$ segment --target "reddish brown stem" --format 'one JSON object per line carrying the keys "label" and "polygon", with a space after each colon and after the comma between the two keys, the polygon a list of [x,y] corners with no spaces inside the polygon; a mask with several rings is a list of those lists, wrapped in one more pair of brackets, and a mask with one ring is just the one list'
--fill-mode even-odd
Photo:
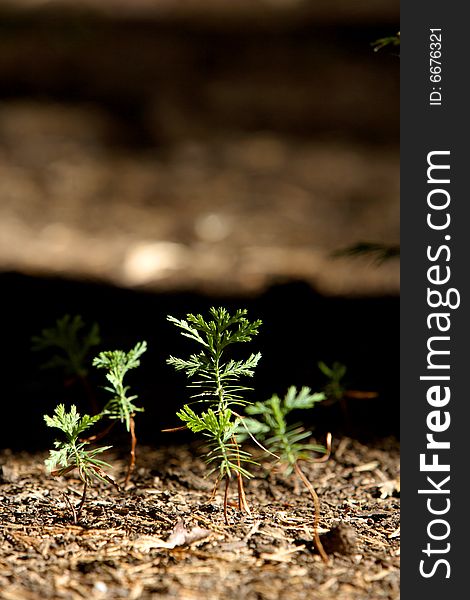
{"label": "reddish brown stem", "polygon": [[251,516],[251,512],[246,498],[244,487],[243,479],[241,474],[237,473],[238,492],[239,504],[239,510]]}
{"label": "reddish brown stem", "polygon": [[63,495],[64,499],[72,514],[73,518],[74,525],[76,525],[78,520],[77,517],[77,513],[75,508],[66,494],[64,493]]}
{"label": "reddish brown stem", "polygon": [[314,459],[311,460],[314,462],[320,463],[328,461],[331,455],[332,443],[332,435],[329,431],[326,436],[326,454],[320,458]]}
{"label": "reddish brown stem", "polygon": [[181,431],[187,429],[187,426],[185,425],[183,426],[182,426],[171,428],[167,428],[160,431],[162,432],[174,432]]}
{"label": "reddish brown stem", "polygon": [[[251,512],[247,503],[242,475],[238,471],[237,473],[238,497],[238,502],[239,510],[246,513],[251,516]],[[232,441],[236,448],[237,464],[239,468],[241,464],[239,453],[239,448],[235,436],[232,436]]]}
{"label": "reddish brown stem", "polygon": [[131,474],[135,466],[135,452],[137,441],[135,434],[135,426],[134,415],[130,415],[129,426],[130,424],[131,446],[130,455],[130,459],[126,476],[124,483],[124,488],[126,487],[130,479]]}
{"label": "reddish brown stem", "polygon": [[210,497],[207,501],[207,503],[211,503],[214,499],[218,489],[220,482],[220,476],[217,477],[217,478]]}
{"label": "reddish brown stem", "polygon": [[312,497],[314,504],[315,511],[314,524],[314,538],[317,549],[324,563],[327,563],[329,559],[324,549],[319,536],[318,530],[320,514],[320,504],[317,493],[314,488],[301,469],[297,461],[294,466],[297,474],[306,487]]}
{"label": "reddish brown stem", "polygon": [[355,399],[365,399],[363,400],[373,399],[377,398],[379,396],[378,392],[373,391],[351,390],[347,390],[344,392],[344,396],[348,398]]}
{"label": "reddish brown stem", "polygon": [[117,422],[117,420],[113,420],[110,425],[103,430],[99,433],[91,436],[87,438],[81,440],[81,441],[89,443],[98,441],[107,436],[109,432],[110,432]]}

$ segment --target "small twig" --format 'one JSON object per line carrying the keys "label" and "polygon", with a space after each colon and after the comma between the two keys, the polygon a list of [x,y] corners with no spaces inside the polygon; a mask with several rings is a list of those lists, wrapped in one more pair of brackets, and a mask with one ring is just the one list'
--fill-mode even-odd
{"label": "small twig", "polygon": [[329,560],[327,555],[320,540],[318,532],[320,513],[320,504],[317,493],[314,488],[301,469],[297,460],[294,465],[295,470],[297,474],[304,484],[311,495],[314,503],[315,512],[314,521],[314,538],[317,549],[324,563],[328,563]]}
{"label": "small twig", "polygon": [[255,522],[250,530],[244,537],[242,541],[246,543],[247,543],[250,538],[256,533],[257,533],[261,524],[261,520],[260,522],[259,520]]}
{"label": "small twig", "polygon": [[110,425],[103,430],[101,432],[84,439],[79,440],[87,443],[96,442],[107,436],[109,432],[110,432],[117,422],[117,420],[113,420]]}
{"label": "small twig", "polygon": [[64,492],[63,495],[63,496],[66,503],[72,513],[74,525],[76,525],[78,521],[77,517],[77,513],[75,508],[68,497]]}
{"label": "small twig", "polygon": [[249,430],[245,423],[243,421],[245,417],[241,415],[240,415],[234,411],[232,411],[234,415],[238,417],[239,418],[241,423],[245,429],[249,436],[255,443],[257,445],[264,451],[279,460],[280,457],[272,452],[260,443],[253,435]]}
{"label": "small twig", "polygon": [[176,427],[172,428],[169,428],[161,430],[161,432],[174,432],[181,431],[187,429],[187,426],[185,425],[183,426]]}
{"label": "small twig", "polygon": [[374,391],[351,390],[347,390],[344,392],[344,396],[351,399],[357,399],[361,400],[361,399],[365,400],[378,398],[379,396],[378,392]]}
{"label": "small twig", "polygon": [[216,495],[220,482],[221,480],[219,475],[217,478],[210,497],[207,501],[208,504],[212,502],[214,499]]}
{"label": "small twig", "polygon": [[102,479],[103,479],[114,486],[119,493],[121,491],[118,483],[109,475],[102,469],[99,467],[95,465],[93,465],[92,470]]}
{"label": "small twig", "polygon": [[321,457],[316,459],[312,459],[312,462],[321,463],[325,462],[329,459],[331,455],[332,443],[332,435],[329,431],[326,436],[326,448],[327,452]]}

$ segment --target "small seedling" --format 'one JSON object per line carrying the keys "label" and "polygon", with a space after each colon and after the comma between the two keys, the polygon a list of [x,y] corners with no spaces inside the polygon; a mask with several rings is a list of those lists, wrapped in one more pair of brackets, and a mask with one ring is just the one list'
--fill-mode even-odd
{"label": "small seedling", "polygon": [[337,401],[342,400],[345,394],[346,390],[342,382],[343,379],[347,371],[347,367],[343,364],[335,361],[331,367],[327,366],[322,360],[317,363],[320,370],[328,379],[328,380],[323,389],[327,398]]}
{"label": "small seedling", "polygon": [[86,331],[85,324],[80,315],[71,316],[67,314],[57,320],[53,327],[43,329],[40,335],[32,337],[32,351],[44,351],[52,354],[51,358],[43,363],[43,368],[57,368],[63,371],[67,382],[77,380],[81,383],[89,400],[91,409],[95,413],[99,412],[93,391],[89,383],[87,362],[92,348],[100,344],[99,326],[95,323]]}
{"label": "small seedling", "polygon": [[203,349],[197,354],[192,354],[187,360],[171,356],[166,362],[178,371],[184,371],[191,381],[190,387],[197,392],[191,396],[194,403],[201,403],[207,405],[207,410],[198,414],[187,404],[176,414],[191,431],[202,434],[209,439],[210,449],[206,457],[206,462],[212,466],[210,473],[218,472],[217,479],[213,494],[214,495],[220,481],[225,480],[224,515],[227,523],[227,498],[229,485],[232,475],[236,475],[238,486],[239,511],[250,513],[244,492],[243,477],[249,478],[253,477],[245,466],[253,462],[249,453],[242,450],[237,442],[235,433],[239,425],[240,417],[233,407],[246,406],[251,404],[243,397],[243,393],[252,389],[240,384],[241,377],[252,377],[255,369],[261,357],[260,353],[252,354],[245,360],[226,359],[226,352],[229,346],[241,342],[249,342],[258,332],[261,321],[248,322],[246,310],[238,310],[231,316],[225,308],[211,308],[208,321],[201,315],[187,314],[187,320],[180,320],[168,315],[168,320],[180,329],[182,335],[196,342]]}
{"label": "small seedling", "polygon": [[376,398],[379,394],[374,391],[356,390],[347,388],[343,380],[347,371],[347,367],[343,364],[335,361],[331,367],[327,366],[323,361],[317,362],[319,370],[329,379],[323,388],[323,390],[328,400],[332,403],[339,402],[344,420],[348,421],[348,412],[347,399],[368,400]]}
{"label": "small seedling", "polygon": [[71,406],[70,412],[66,412],[64,405],[60,404],[56,408],[52,417],[45,415],[44,420],[49,427],[57,428],[65,434],[65,441],[54,440],[55,450],[50,450],[50,456],[45,461],[46,468],[54,476],[61,476],[78,468],[78,476],[84,485],[82,497],[78,507],[74,507],[66,495],[65,497],[73,515],[74,523],[77,524],[86,499],[87,487],[91,485],[94,479],[117,485],[114,481],[105,471],[111,465],[95,457],[111,447],[107,446],[86,450],[87,442],[79,440],[79,435],[100,420],[101,415],[90,416],[85,414],[81,417],[77,411],[75,405]]}
{"label": "small seedling", "polygon": [[[243,424],[247,431],[259,439],[264,440],[271,453],[278,455],[287,475],[294,471],[308,490],[313,500],[315,509],[314,532],[314,538],[316,546],[324,562],[329,561],[321,543],[318,532],[320,509],[319,499],[314,488],[300,467],[300,461],[313,461],[312,452],[323,453],[327,452],[324,446],[313,444],[307,441],[312,435],[311,431],[306,431],[300,424],[288,425],[286,418],[290,412],[300,409],[310,409],[317,403],[325,399],[325,395],[321,393],[312,393],[309,387],[304,387],[299,391],[292,385],[283,399],[276,395],[263,402],[257,402],[245,408],[246,412],[249,416],[244,419]],[[324,456],[321,460],[325,460]]]}
{"label": "small seedling", "polygon": [[131,437],[131,443],[130,458],[124,486],[128,484],[130,477],[135,465],[135,452],[137,441],[135,433],[135,424],[134,417],[136,412],[142,412],[144,409],[135,405],[133,401],[137,400],[137,395],[128,396],[129,386],[124,386],[124,377],[128,371],[140,365],[140,358],[147,348],[147,343],[143,341],[136,344],[134,348],[127,353],[121,350],[109,351],[102,352],[93,359],[93,366],[106,370],[106,377],[110,384],[103,389],[111,393],[112,397],[105,406],[101,414],[116,422],[124,423]]}

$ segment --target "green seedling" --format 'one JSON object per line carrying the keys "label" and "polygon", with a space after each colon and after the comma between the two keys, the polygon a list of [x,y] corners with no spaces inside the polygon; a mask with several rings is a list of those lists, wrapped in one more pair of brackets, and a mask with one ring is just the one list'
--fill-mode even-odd
{"label": "green seedling", "polygon": [[233,409],[251,404],[242,396],[245,392],[252,389],[240,383],[241,378],[253,376],[255,368],[261,357],[260,353],[252,354],[245,360],[236,360],[226,357],[229,347],[236,343],[249,342],[258,332],[261,321],[250,322],[246,317],[247,310],[238,310],[231,316],[225,308],[210,308],[210,318],[206,320],[202,315],[187,314],[186,320],[180,320],[168,315],[168,320],[181,330],[181,334],[197,343],[201,349],[198,354],[193,354],[187,359],[171,357],[166,361],[178,371],[184,371],[192,383],[188,386],[196,392],[191,396],[193,406],[199,403],[208,408],[198,413],[186,403],[177,414],[187,428],[196,433],[201,433],[209,440],[210,450],[205,458],[211,467],[210,473],[218,472],[212,498],[220,482],[225,479],[224,514],[227,523],[227,498],[229,485],[232,475],[236,475],[238,486],[239,511],[250,513],[244,490],[243,477],[248,479],[253,476],[246,467],[253,462],[250,454],[241,449],[235,435],[242,417]]}
{"label": "green seedling", "polygon": [[378,393],[374,391],[357,390],[349,389],[343,381],[347,371],[347,367],[343,364],[338,362],[334,362],[331,367],[327,366],[323,361],[319,361],[318,367],[328,380],[324,386],[323,390],[328,400],[331,403],[339,402],[344,419],[348,419],[347,399],[366,400],[377,398]]}
{"label": "green seedling", "polygon": [[72,513],[75,525],[77,523],[86,499],[87,488],[96,480],[110,483],[117,486],[113,479],[103,469],[110,468],[109,464],[97,458],[97,456],[112,446],[107,446],[86,450],[87,442],[79,440],[80,435],[101,419],[101,415],[90,416],[86,415],[80,416],[76,409],[75,404],[71,406],[70,412],[66,412],[64,405],[60,404],[56,408],[52,417],[45,415],[44,420],[48,426],[59,429],[65,436],[65,440],[58,440],[54,441],[55,450],[50,450],[50,456],[45,461],[46,468],[54,476],[61,476],[77,469],[79,478],[83,483],[83,494],[78,507],[74,507],[66,495],[66,501]]}
{"label": "green seedling", "polygon": [[102,352],[93,359],[93,367],[106,370],[106,377],[110,385],[103,388],[112,394],[112,398],[106,404],[101,414],[107,417],[113,421],[111,427],[118,421],[124,424],[131,437],[131,443],[130,458],[124,485],[128,484],[132,472],[135,466],[135,453],[137,441],[135,433],[135,423],[134,419],[136,411],[141,413],[144,409],[135,405],[134,401],[137,399],[137,395],[128,396],[129,386],[124,386],[124,378],[128,371],[140,366],[140,358],[147,348],[147,343],[143,341],[136,344],[134,348],[127,353],[121,350],[109,351]]}
{"label": "green seedling", "polygon": [[337,401],[342,400],[345,394],[346,390],[342,382],[347,371],[347,367],[343,364],[339,362],[334,362],[330,368],[324,361],[319,361],[317,364],[320,370],[328,379],[328,380],[323,389],[327,398]]}
{"label": "green seedling", "polygon": [[[298,391],[296,387],[291,386],[283,399],[276,395],[265,401],[255,403],[246,407],[245,411],[249,416],[243,420],[243,426],[248,432],[264,442],[271,453],[278,456],[287,476],[294,471],[309,492],[313,500],[315,509],[314,532],[314,538],[317,549],[324,562],[329,560],[322,546],[318,532],[320,505],[316,491],[300,467],[300,461],[310,461],[314,460],[312,453],[327,453],[320,461],[325,461],[329,454],[324,446],[313,444],[308,442],[313,432],[305,430],[300,423],[288,425],[286,417],[294,410],[305,409],[310,409],[317,403],[323,401],[326,396],[322,393],[312,393],[310,388],[304,387]],[[328,436],[328,447],[330,444],[330,436]]]}
{"label": "green seedling", "polygon": [[52,356],[43,363],[43,368],[54,368],[62,370],[65,375],[66,383],[77,381],[81,383],[89,400],[91,409],[94,414],[99,412],[94,394],[88,379],[88,369],[87,364],[92,348],[100,344],[99,326],[95,323],[87,331],[84,321],[80,315],[71,316],[67,314],[57,320],[53,327],[43,329],[39,335],[31,337],[33,351],[47,352]]}

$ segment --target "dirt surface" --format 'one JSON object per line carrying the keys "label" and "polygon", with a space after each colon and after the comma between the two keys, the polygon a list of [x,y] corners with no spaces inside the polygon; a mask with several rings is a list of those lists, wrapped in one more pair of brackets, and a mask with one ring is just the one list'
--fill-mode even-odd
{"label": "dirt surface", "polygon": [[[325,565],[314,549],[312,530],[314,511],[308,491],[280,473],[258,471],[246,488],[252,516],[240,516],[235,507],[235,489],[230,490],[229,526],[224,523],[221,492],[208,504],[213,482],[203,477],[207,470],[196,447],[139,448],[134,482],[122,493],[104,485],[91,490],[79,524],[74,526],[64,498],[65,492],[76,505],[81,497],[81,483],[75,479],[54,479],[46,475],[42,460],[46,454],[26,455],[4,451],[0,456],[0,536],[2,540],[0,559],[0,596],[2,600],[138,598],[167,598],[217,600],[240,598],[263,600],[286,599],[389,600],[399,598],[399,443],[392,438],[364,445],[349,438],[335,439],[331,459],[324,464],[303,464],[304,471],[315,486],[321,502],[320,535],[330,561]],[[121,479],[125,470],[125,461],[109,455],[115,478]]]}

